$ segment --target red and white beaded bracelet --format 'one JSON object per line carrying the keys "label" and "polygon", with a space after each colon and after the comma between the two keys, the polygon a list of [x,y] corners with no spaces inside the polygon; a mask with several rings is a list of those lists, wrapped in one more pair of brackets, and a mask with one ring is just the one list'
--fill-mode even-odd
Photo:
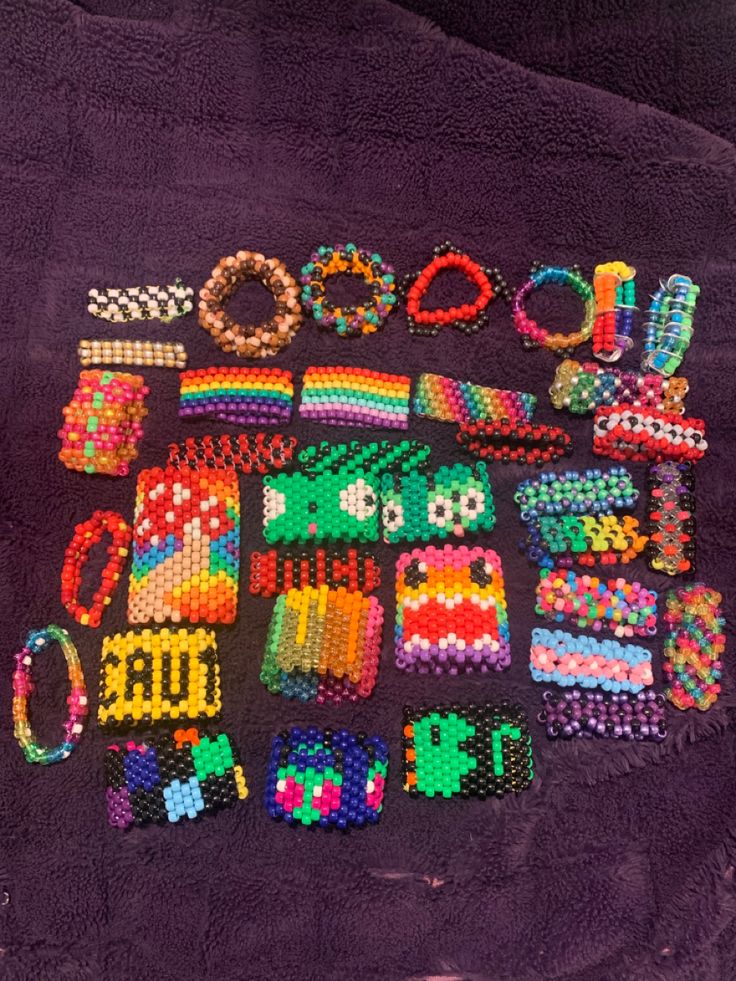
{"label": "red and white beaded bracelet", "polygon": [[705,424],[703,420],[664,413],[651,409],[640,409],[625,405],[600,407],[596,412],[594,419],[593,453],[617,460],[650,461],[658,463],[668,460],[695,462],[703,457],[708,445],[705,438]]}

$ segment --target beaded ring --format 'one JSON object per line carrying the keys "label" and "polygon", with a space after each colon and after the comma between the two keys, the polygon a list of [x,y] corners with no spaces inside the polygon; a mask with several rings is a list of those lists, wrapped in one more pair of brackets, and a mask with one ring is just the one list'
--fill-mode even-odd
{"label": "beaded ring", "polygon": [[78,347],[78,356],[81,364],[85,367],[102,364],[181,369],[185,368],[187,363],[187,355],[183,344],[179,342],[164,342],[143,340],[95,339],[80,340]]}
{"label": "beaded ring", "polygon": [[438,421],[460,423],[480,420],[505,418],[517,424],[531,421],[536,405],[537,397],[530,393],[496,389],[459,381],[433,373],[422,373],[417,380],[412,407],[416,415]]}
{"label": "beaded ring", "polygon": [[632,644],[623,645],[613,640],[600,640],[596,637],[585,635],[574,636],[561,630],[548,630],[544,628],[535,628],[532,632],[530,654],[530,672],[535,682],[552,682],[564,687],[578,685],[584,688],[600,687],[607,691],[617,692],[622,691],[636,693],[653,684],[651,651]]}
{"label": "beaded ring", "polygon": [[578,576],[573,571],[559,568],[554,570],[542,569],[536,589],[536,613],[559,623],[566,620],[581,629],[590,628],[599,633],[605,627],[618,637],[651,636],[656,633],[657,615],[657,593],[646,589],[638,582],[629,583],[623,578],[605,580],[587,575]]}
{"label": "beaded ring", "polygon": [[284,469],[290,465],[298,441],[295,436],[272,433],[241,433],[234,436],[226,434],[218,436],[188,437],[183,443],[170,443],[167,465],[178,468],[187,467],[199,471],[214,470],[231,470],[246,474],[256,473],[263,474]]}
{"label": "beaded ring", "polygon": [[596,738],[660,742],[667,736],[664,696],[651,690],[633,694],[626,692],[605,695],[600,692],[589,692],[574,688],[570,691],[555,693],[546,690],[542,696],[543,708],[537,719],[545,727],[548,739]]}
{"label": "beaded ring", "polygon": [[289,592],[292,588],[302,589],[326,585],[332,589],[344,588],[350,592],[372,593],[380,585],[381,577],[380,568],[374,555],[351,549],[341,552],[319,548],[312,551],[291,552],[287,550],[251,553],[249,590],[252,595],[270,597]]}
{"label": "beaded ring", "polygon": [[[383,325],[396,303],[394,267],[383,260],[379,253],[360,249],[351,242],[346,245],[320,246],[312,254],[309,261],[301,269],[301,300],[305,310],[309,312],[322,329],[331,330],[343,337],[352,337],[375,332]],[[355,306],[334,306],[326,297],[325,282],[329,277],[342,273],[362,278],[370,288],[371,300]]]}
{"label": "beaded ring", "polygon": [[554,380],[549,390],[552,405],[557,409],[565,409],[571,413],[581,415],[594,412],[598,406],[625,403],[641,408],[652,408],[663,412],[685,414],[684,399],[690,387],[686,378],[665,378],[656,374],[640,374],[594,363],[580,363],[571,359],[566,359],[557,366]]}
{"label": "beaded ring", "polygon": [[289,424],[292,413],[293,391],[292,372],[275,368],[210,367],[202,369],[187,370],[180,373],[180,391],[179,418],[211,418],[241,426],[258,425]]}
{"label": "beaded ring", "polygon": [[614,509],[632,509],[637,502],[639,494],[630,474],[624,467],[614,466],[604,470],[593,468],[582,471],[569,470],[564,472],[546,471],[535,477],[526,479],[517,485],[513,498],[520,508],[522,522],[545,515],[591,515],[612,513]]}
{"label": "beaded ring", "polygon": [[[518,289],[512,300],[512,312],[515,326],[522,339],[522,344],[525,350],[531,350],[541,346],[558,354],[574,348],[591,338],[596,314],[596,304],[593,288],[582,276],[577,265],[570,268],[546,266],[535,262],[529,277]],[[584,317],[579,329],[571,334],[552,333],[527,317],[525,306],[526,299],[532,292],[546,285],[568,286],[581,297],[584,303]]]}
{"label": "beaded ring", "polygon": [[674,374],[680,366],[693,337],[693,319],[700,288],[687,276],[674,274],[652,295],[644,330],[644,346],[642,360],[642,371],[651,371],[666,376]]}
{"label": "beaded ring", "polygon": [[[88,695],[81,663],[75,646],[65,630],[53,624],[45,628],[29,632],[24,648],[15,657],[15,669],[13,675],[13,700],[12,707],[15,739],[19,743],[27,762],[48,765],[68,758],[79,742],[89,710]],[[64,724],[64,741],[55,748],[45,748],[35,739],[30,722],[28,708],[28,699],[35,689],[32,671],[34,657],[48,649],[54,642],[58,642],[67,663],[70,691],[67,701],[70,712],[68,720]]]}
{"label": "beaded ring", "polygon": [[[262,253],[240,250],[233,256],[223,257],[212,271],[211,278],[207,280],[199,293],[199,325],[209,333],[222,350],[229,353],[233,352],[239,357],[255,359],[273,356],[290,344],[301,325],[302,315],[297,284],[282,262],[276,258],[266,258]],[[240,325],[223,308],[244,282],[258,279],[274,298],[275,308],[272,317],[264,323]]]}
{"label": "beaded ring", "polygon": [[562,459],[572,454],[572,437],[560,427],[552,427],[541,424],[513,424],[506,419],[491,421],[480,421],[460,424],[456,440],[467,452],[483,460],[489,459],[506,464],[510,462],[539,466]]}
{"label": "beaded ring", "polygon": [[298,454],[303,472],[314,476],[329,473],[357,473],[378,476],[388,471],[396,471],[402,474],[425,470],[431,447],[424,443],[413,439],[393,443],[382,441],[365,444],[353,441],[347,444],[332,444],[325,441],[305,448]]}
{"label": "beaded ring", "polygon": [[622,460],[662,462],[666,460],[695,463],[704,456],[708,446],[705,436],[705,424],[703,420],[658,412],[652,409],[637,410],[629,405],[599,407],[594,418],[593,452],[597,455]]}
{"label": "beaded ring", "polygon": [[720,606],[722,599],[720,594],[701,582],[670,591],[667,597],[667,611],[663,617],[670,630],[664,645],[663,672],[666,684],[665,697],[677,708],[683,710],[694,707],[702,711],[709,709],[716,701],[721,690],[722,656],[725,650],[725,623]]}
{"label": "beaded ring", "polygon": [[137,286],[124,289],[90,289],[88,295],[89,303],[87,309],[93,316],[113,322],[124,322],[157,318],[166,323],[177,317],[188,314],[193,308],[193,290],[183,285],[181,279],[177,278],[173,285]]}
{"label": "beaded ring", "polygon": [[635,269],[620,261],[596,265],[593,282],[597,309],[592,336],[593,355],[601,361],[610,362],[618,361],[623,353],[633,346],[631,336],[635,307]]}
{"label": "beaded ring", "polygon": [[695,521],[694,470],[690,464],[684,463],[666,462],[648,467],[647,480],[649,494],[648,507],[648,526],[649,540],[646,551],[647,563],[652,570],[672,576],[694,571],[696,550]]}
{"label": "beaded ring", "polygon": [[638,520],[630,515],[608,515],[571,515],[545,516],[527,521],[528,538],[520,543],[520,548],[531,561],[548,568],[556,566],[567,567],[574,561],[583,566],[591,567],[597,563],[608,565],[619,563],[626,564],[634,560],[643,550],[647,542],[647,536],[640,534]]}
{"label": "beaded ring", "polygon": [[409,424],[409,404],[411,380],[408,376],[384,373],[368,369],[338,366],[330,367],[309,367],[304,373],[299,414],[301,418],[332,425],[351,426],[371,426],[394,429],[407,429]]}
{"label": "beaded ring", "polygon": [[[75,526],[75,533],[66,551],[61,576],[61,602],[73,618],[82,625],[99,627],[105,607],[109,605],[120,580],[132,537],[132,529],[117,512],[99,510],[94,512],[91,518]],[[82,571],[94,546],[100,543],[105,532],[111,535],[112,541],[107,547],[108,561],[101,574],[100,588],[94,593],[92,605],[88,608],[79,603],[79,594],[82,584]]]}

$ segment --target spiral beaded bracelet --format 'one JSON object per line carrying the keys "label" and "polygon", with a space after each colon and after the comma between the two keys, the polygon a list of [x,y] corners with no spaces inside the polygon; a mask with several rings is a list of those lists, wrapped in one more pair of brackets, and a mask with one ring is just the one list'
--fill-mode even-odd
{"label": "spiral beaded bracelet", "polygon": [[708,446],[705,436],[705,424],[703,420],[662,413],[652,409],[637,410],[629,405],[599,407],[594,417],[593,454],[619,460],[662,462],[666,460],[695,463],[703,457]]}
{"label": "spiral beaded bracelet", "polygon": [[587,635],[574,636],[561,630],[550,631],[544,628],[535,628],[532,632],[530,655],[530,672],[534,681],[547,683],[552,682],[564,687],[578,685],[584,688],[600,687],[607,691],[618,692],[622,691],[635,693],[653,684],[652,655],[647,649],[634,645],[623,645],[613,640],[603,640]]}
{"label": "spiral beaded bracelet", "polygon": [[[117,512],[98,510],[86,521],[76,525],[74,535],[66,551],[61,576],[61,602],[73,618],[82,625],[99,627],[105,607],[111,603],[112,597],[118,586],[128,553],[133,530]],[[79,603],[79,594],[82,584],[82,571],[94,546],[101,542],[105,531],[111,535],[111,542],[107,547],[108,561],[101,574],[100,587],[94,592],[92,605],[88,608]]]}
{"label": "spiral beaded bracelet", "polygon": [[598,406],[626,403],[641,408],[652,408],[663,412],[685,414],[684,399],[689,389],[687,378],[665,378],[654,373],[643,374],[591,363],[580,363],[572,359],[565,359],[556,369],[554,380],[549,390],[552,405],[557,409],[564,409],[573,414],[583,415],[594,412]]}
{"label": "spiral beaded bracelet", "polygon": [[[311,315],[323,330],[333,330],[340,337],[353,337],[372,333],[382,327],[396,303],[394,268],[376,252],[360,249],[353,242],[346,245],[320,246],[312,254],[309,261],[301,269],[301,301],[305,311]],[[370,288],[371,300],[358,305],[335,306],[326,298],[325,283],[329,277],[342,273],[362,278]]]}
{"label": "spiral beaded bracelet", "polygon": [[644,328],[644,345],[642,361],[642,370],[670,376],[678,370],[692,340],[694,313],[700,289],[688,276],[674,274],[653,293]]}
{"label": "spiral beaded bracelet", "polygon": [[187,363],[187,355],[183,344],[179,342],[163,342],[146,340],[96,339],[80,340],[78,347],[78,357],[83,367],[102,364],[148,367],[184,369]]}
{"label": "spiral beaded bracelet", "polygon": [[214,470],[232,470],[245,474],[257,473],[264,474],[284,469],[290,465],[297,442],[296,436],[260,432],[254,434],[242,433],[232,436],[225,434],[217,436],[187,437],[183,443],[169,443],[168,465],[176,468],[187,467],[199,471]]}
{"label": "spiral beaded bracelet", "polygon": [[526,479],[517,485],[513,498],[520,508],[522,522],[545,515],[582,515],[609,514],[615,509],[632,509],[640,496],[630,474],[624,467],[614,466],[604,470],[594,468],[581,471],[546,471],[535,477]]}
{"label": "spiral beaded bracelet", "polygon": [[636,270],[625,263],[618,261],[596,266],[593,283],[596,302],[596,315],[592,336],[593,355],[601,361],[610,362],[618,361],[623,353],[632,347],[633,343],[631,336],[635,307],[635,280]]}
{"label": "spiral beaded bracelet", "polygon": [[539,466],[562,459],[572,454],[572,438],[564,429],[538,424],[513,424],[507,419],[488,421],[483,420],[470,423],[461,423],[456,437],[457,441],[466,451],[480,459],[489,459],[506,464],[510,462]]}
{"label": "spiral beaded bracelet", "polygon": [[319,548],[309,551],[271,550],[265,553],[251,552],[249,592],[253,595],[270,597],[289,592],[292,588],[302,589],[326,585],[332,589],[343,588],[350,592],[372,593],[380,584],[381,578],[380,567],[372,554],[351,549],[340,551]]}
{"label": "spiral beaded bracelet", "polygon": [[172,285],[136,286],[123,289],[110,288],[102,289],[90,289],[88,295],[88,310],[93,316],[113,322],[124,322],[157,318],[166,323],[177,317],[188,314],[193,308],[193,289],[186,287],[178,277]]}
{"label": "spiral beaded bracelet", "polygon": [[646,589],[638,582],[631,583],[622,578],[605,580],[588,575],[578,575],[570,570],[558,568],[552,570],[542,569],[536,589],[536,603],[535,612],[552,621],[561,622],[567,621],[581,629],[590,628],[597,632],[605,628],[614,633],[616,637],[651,636],[656,633],[657,615],[657,593]]}
{"label": "spiral beaded bracelet", "polygon": [[422,373],[417,380],[413,401],[413,410],[416,415],[438,421],[459,423],[504,418],[518,424],[531,421],[538,399],[530,393],[497,389],[459,381],[438,374]]}
{"label": "spiral beaded bracelet", "polygon": [[[538,263],[533,265],[529,278],[517,289],[512,301],[512,313],[516,329],[521,336],[524,349],[530,350],[542,346],[557,354],[572,349],[591,338],[596,313],[596,304],[593,288],[582,276],[577,266],[571,268],[547,266]],[[548,285],[568,286],[580,296],[584,304],[584,317],[579,329],[569,334],[553,333],[527,317],[525,306],[526,299],[534,291]]]}
{"label": "spiral beaded bracelet", "polygon": [[722,656],[725,650],[725,623],[720,606],[722,599],[720,594],[701,582],[669,592],[667,598],[667,609],[664,618],[669,630],[664,646],[663,672],[666,684],[665,697],[677,708],[683,710],[694,707],[704,712],[715,703],[721,690]]}
{"label": "spiral beaded bracelet", "polygon": [[557,693],[546,691],[542,694],[543,708],[537,719],[545,727],[548,739],[596,738],[660,742],[667,736],[664,695],[650,690],[633,694],[626,692],[607,694],[574,689]]}

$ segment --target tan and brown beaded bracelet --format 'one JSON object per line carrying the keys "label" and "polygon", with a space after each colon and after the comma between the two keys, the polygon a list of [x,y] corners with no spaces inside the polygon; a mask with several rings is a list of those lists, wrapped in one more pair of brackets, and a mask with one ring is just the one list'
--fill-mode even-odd
{"label": "tan and brown beaded bracelet", "polygon": [[78,345],[78,354],[81,364],[85,367],[103,364],[184,369],[187,363],[187,354],[183,344],[179,342],[165,342],[141,340],[105,339],[82,339]]}

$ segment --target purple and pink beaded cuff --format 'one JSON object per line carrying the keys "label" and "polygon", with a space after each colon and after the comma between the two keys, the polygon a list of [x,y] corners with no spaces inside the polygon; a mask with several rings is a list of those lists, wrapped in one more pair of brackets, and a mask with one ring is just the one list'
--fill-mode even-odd
{"label": "purple and pink beaded cuff", "polygon": [[332,425],[377,427],[404,430],[408,428],[411,379],[407,376],[385,373],[368,369],[339,366],[309,367],[304,374],[299,414],[301,418]]}

